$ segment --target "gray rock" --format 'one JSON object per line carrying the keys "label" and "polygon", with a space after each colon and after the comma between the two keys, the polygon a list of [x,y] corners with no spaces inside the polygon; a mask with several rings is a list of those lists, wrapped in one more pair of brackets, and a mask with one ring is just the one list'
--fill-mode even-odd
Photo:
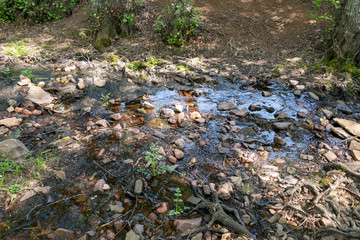
{"label": "gray rock", "polygon": [[143,183],[141,179],[137,179],[135,183],[134,192],[134,193],[138,195],[142,193],[143,187]]}
{"label": "gray rock", "polygon": [[302,91],[300,90],[296,90],[295,89],[294,94],[296,97],[300,97],[302,95]]}
{"label": "gray rock", "polygon": [[356,136],[360,136],[360,124],[356,122],[350,120],[338,118],[334,118],[333,120],[339,124],[342,127],[352,134]]}
{"label": "gray rock", "polygon": [[234,110],[230,111],[230,114],[236,115],[236,116],[241,118],[246,117],[249,113],[248,109],[245,107],[244,107],[239,110]]}
{"label": "gray rock", "polygon": [[293,124],[290,122],[277,122],[272,125],[276,128],[275,129],[281,130],[285,130],[291,126]]}
{"label": "gray rock", "polygon": [[301,91],[305,90],[305,85],[296,85],[295,88],[297,90],[301,90]]}
{"label": "gray rock", "polygon": [[307,114],[303,112],[298,112],[297,115],[298,118],[306,118],[307,116]]}
{"label": "gray rock", "polygon": [[12,160],[17,160],[29,153],[29,151],[24,144],[20,141],[16,139],[9,139],[0,142],[0,154],[2,154],[7,158],[14,159]]}
{"label": "gray rock", "polygon": [[29,85],[29,90],[25,99],[27,99],[39,105],[48,105],[52,103],[54,99],[51,95],[51,94],[45,91],[41,88],[34,85]]}
{"label": "gray rock", "polygon": [[174,152],[174,154],[177,160],[180,160],[184,158],[184,152],[178,149],[175,149]]}
{"label": "gray rock", "polygon": [[105,86],[106,85],[106,81],[105,79],[101,79],[98,77],[94,77],[93,82],[94,80],[94,85],[101,88]]}
{"label": "gray rock", "polygon": [[103,187],[104,187],[106,183],[104,179],[101,179],[97,181],[94,188],[94,192],[99,191],[103,192],[101,191],[103,191]]}
{"label": "gray rock", "polygon": [[294,185],[298,182],[298,179],[291,175],[289,175],[285,177],[284,180],[287,184]]}
{"label": "gray rock", "polygon": [[[346,131],[343,128],[339,127],[334,127],[330,124],[328,124],[327,129],[328,130],[333,133],[337,136],[343,139],[347,139],[348,138],[352,136]],[[328,128],[329,125],[329,130]]]}
{"label": "gray rock", "polygon": [[203,235],[201,232],[199,233],[190,239],[193,240],[202,240],[203,236]]}
{"label": "gray rock", "polygon": [[175,116],[175,114],[174,110],[166,108],[162,109],[160,111],[160,118],[164,118],[167,119]]}
{"label": "gray rock", "polygon": [[241,186],[242,184],[242,180],[241,176],[231,176],[230,179],[232,182],[233,183],[238,186]]}
{"label": "gray rock", "polygon": [[225,111],[234,109],[237,107],[235,107],[233,102],[227,102],[225,103],[218,103],[217,108],[218,111]]}
{"label": "gray rock", "polygon": [[354,112],[343,102],[344,101],[338,100],[337,103],[337,109],[338,109],[342,112],[346,114],[350,114]]}
{"label": "gray rock", "polygon": [[317,101],[319,100],[319,98],[316,94],[312,92],[308,92],[308,95],[313,99]]}
{"label": "gray rock", "polygon": [[110,210],[117,213],[122,213],[124,210],[123,204],[120,202],[115,203],[117,204],[110,204]]}
{"label": "gray rock", "polygon": [[184,220],[176,219],[174,222],[174,224],[177,230],[181,232],[186,232],[187,230],[191,230],[196,228],[200,226],[202,222],[202,217],[198,217],[200,218],[188,219],[182,219]]}
{"label": "gray rock", "polygon": [[186,201],[194,205],[196,205],[201,202],[201,199],[192,195],[192,196],[189,197]]}
{"label": "gray rock", "polygon": [[331,151],[329,151],[325,153],[324,156],[329,162],[333,162],[336,161],[337,157],[337,155]]}
{"label": "gray rock", "polygon": [[249,110],[252,111],[260,111],[262,109],[261,106],[252,104],[249,106]]}
{"label": "gray rock", "polygon": [[180,138],[176,140],[175,143],[175,144],[178,148],[183,149],[185,148],[185,140],[182,138]]}
{"label": "gray rock", "polygon": [[217,191],[218,194],[220,198],[227,200],[231,198],[231,195],[234,190],[233,189],[233,183],[232,183],[227,182],[219,186],[218,190]]}
{"label": "gray rock", "polygon": [[322,110],[326,117],[326,118],[331,119],[334,115],[335,114],[331,111],[323,108],[320,110]]}
{"label": "gray rock", "polygon": [[0,122],[0,126],[2,126],[2,125],[8,128],[15,127],[19,126],[23,120],[19,118],[11,117],[13,118],[9,118],[1,119]]}
{"label": "gray rock", "polygon": [[140,236],[136,234],[133,230],[130,230],[130,231],[126,233],[125,240],[140,240]]}
{"label": "gray rock", "polygon": [[286,141],[280,137],[279,136],[275,136],[274,139],[274,141],[276,144],[283,145],[283,146],[286,145]]}

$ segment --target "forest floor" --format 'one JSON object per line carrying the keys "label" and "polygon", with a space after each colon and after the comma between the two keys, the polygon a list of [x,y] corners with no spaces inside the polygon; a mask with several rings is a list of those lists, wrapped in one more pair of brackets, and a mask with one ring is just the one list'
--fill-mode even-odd
{"label": "forest floor", "polygon": [[182,51],[167,48],[153,29],[153,22],[169,2],[161,0],[144,2],[136,19],[139,30],[130,38],[115,38],[105,53],[93,49],[92,27],[84,6],[78,7],[70,17],[59,21],[35,25],[0,24],[0,190],[0,239],[190,239],[194,240],[235,239],[360,239],[360,213],[359,171],[360,167],[360,105],[348,87],[352,80],[350,75],[330,72],[320,63],[322,29],[310,16],[312,2],[303,0],[246,0],[200,1],[195,3],[205,19],[197,34]]}

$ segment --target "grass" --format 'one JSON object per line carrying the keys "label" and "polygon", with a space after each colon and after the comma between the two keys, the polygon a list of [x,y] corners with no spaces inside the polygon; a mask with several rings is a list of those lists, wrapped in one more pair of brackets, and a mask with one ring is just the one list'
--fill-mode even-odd
{"label": "grass", "polygon": [[28,46],[28,42],[26,41],[16,41],[12,43],[7,43],[3,49],[4,49],[4,54],[9,55],[15,58],[20,60],[23,59],[34,52],[35,52],[35,50],[31,50]]}

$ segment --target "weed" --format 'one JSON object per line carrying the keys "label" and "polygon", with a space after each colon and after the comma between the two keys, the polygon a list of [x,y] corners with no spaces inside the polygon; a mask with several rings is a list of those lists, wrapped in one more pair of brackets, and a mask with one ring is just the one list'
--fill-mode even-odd
{"label": "weed", "polygon": [[11,76],[11,72],[9,68],[7,66],[5,69],[0,72],[2,75],[8,78]]}
{"label": "weed", "polygon": [[108,101],[110,98],[110,93],[109,93],[105,95],[101,94],[100,98],[103,102],[104,105],[107,106],[109,105],[109,101]]}
{"label": "weed", "polygon": [[20,166],[16,163],[3,156],[2,155],[0,162],[0,174],[3,175],[7,172],[12,172],[16,174],[20,173],[20,169],[19,171]]}
{"label": "weed", "polygon": [[142,63],[138,61],[135,61],[130,63],[126,66],[129,68],[133,70],[137,70],[142,68],[146,68],[145,67]]}
{"label": "weed", "polygon": [[157,58],[153,56],[151,60],[145,64],[150,67],[154,66],[158,66],[160,63]]}
{"label": "weed", "polygon": [[125,13],[122,20],[123,22],[129,24],[129,25],[133,25],[135,24],[134,19],[135,15],[132,13],[128,13],[130,14]]}
{"label": "weed", "polygon": [[12,56],[17,59],[23,59],[27,56],[35,51],[36,50],[30,50],[28,47],[27,42],[17,41],[13,43],[9,43],[5,45],[4,52],[7,56],[8,55]]}
{"label": "weed", "polygon": [[177,65],[177,69],[180,71],[190,72],[190,71],[187,65],[185,66],[181,65]]}
{"label": "weed", "polygon": [[149,161],[151,165],[152,170],[146,169],[138,169],[138,173],[139,172],[143,174],[151,174],[154,176],[156,176],[164,173],[167,171],[171,171],[172,169],[171,167],[163,163],[164,164],[159,165],[158,163],[161,158],[161,155],[159,155],[159,148],[156,147],[154,143],[151,143],[149,151],[146,151],[145,154],[146,154],[145,159]]}
{"label": "weed", "polygon": [[21,71],[21,74],[27,77],[31,80],[33,80],[33,76],[32,72],[33,70],[33,66],[31,65],[28,69],[24,70]]}
{"label": "weed", "polygon": [[242,191],[243,194],[246,195],[251,193],[254,194],[255,192],[255,191],[251,183],[247,183],[249,184],[243,184],[241,185]]}
{"label": "weed", "polygon": [[179,188],[177,188],[175,194],[175,199],[173,200],[175,204],[175,209],[170,210],[169,215],[174,216],[180,215],[184,213],[184,211],[190,209],[190,208],[186,206],[182,206],[179,204],[183,204],[183,199],[181,198],[182,196],[181,189]]}

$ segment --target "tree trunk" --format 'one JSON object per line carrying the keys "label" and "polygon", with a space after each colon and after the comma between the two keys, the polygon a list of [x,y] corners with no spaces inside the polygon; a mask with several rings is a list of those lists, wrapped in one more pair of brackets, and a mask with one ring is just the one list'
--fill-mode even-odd
{"label": "tree trunk", "polygon": [[334,42],[334,46],[332,49],[332,57],[338,57],[349,60],[356,60],[359,64],[360,57],[359,53],[360,49],[360,0],[346,0],[343,9],[341,13],[340,20],[337,24],[335,31],[333,40]]}

